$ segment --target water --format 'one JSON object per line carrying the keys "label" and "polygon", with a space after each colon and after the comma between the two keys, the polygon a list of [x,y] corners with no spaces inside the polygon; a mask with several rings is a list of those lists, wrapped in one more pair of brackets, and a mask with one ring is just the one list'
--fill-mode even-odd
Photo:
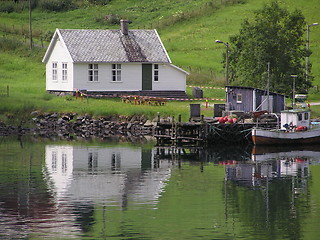
{"label": "water", "polygon": [[226,239],[319,239],[320,229],[317,225],[320,221],[320,148],[263,149],[246,146],[213,147],[205,150],[194,148],[178,149],[153,147],[150,143],[146,146],[126,143],[94,142],[56,142],[39,139],[17,139],[5,137],[0,139],[0,239]]}

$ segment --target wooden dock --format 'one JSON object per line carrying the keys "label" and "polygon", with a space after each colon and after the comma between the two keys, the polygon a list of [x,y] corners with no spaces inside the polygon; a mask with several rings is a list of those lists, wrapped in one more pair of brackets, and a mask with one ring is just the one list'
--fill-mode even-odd
{"label": "wooden dock", "polygon": [[[245,142],[243,141],[251,142],[251,129],[258,124],[254,123],[243,123],[221,124],[214,122],[202,121],[180,122],[171,121],[173,122],[158,122],[155,131],[154,136],[157,140],[158,145],[170,145],[174,146],[179,145],[191,145],[200,146],[204,144],[213,143],[227,143]],[[259,126],[261,127],[276,128],[276,123],[259,123]]]}

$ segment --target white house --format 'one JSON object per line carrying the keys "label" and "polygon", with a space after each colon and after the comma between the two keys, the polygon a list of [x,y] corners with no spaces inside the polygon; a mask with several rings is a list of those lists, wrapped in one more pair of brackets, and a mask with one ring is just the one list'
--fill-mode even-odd
{"label": "white house", "polygon": [[164,46],[156,30],[128,30],[128,20],[121,20],[121,29],[117,30],[94,30],[56,29],[42,62],[46,64],[46,89],[48,92],[67,93],[72,93],[78,90],[86,90],[92,93],[108,94],[113,93],[150,95],[157,92],[172,92],[185,94],[187,72],[172,64]]}

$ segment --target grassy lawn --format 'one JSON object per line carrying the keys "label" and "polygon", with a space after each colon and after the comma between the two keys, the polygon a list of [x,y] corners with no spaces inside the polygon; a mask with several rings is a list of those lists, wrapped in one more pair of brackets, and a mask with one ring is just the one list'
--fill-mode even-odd
{"label": "grassy lawn", "polygon": [[[224,69],[222,63],[222,55],[225,51],[225,46],[214,42],[217,39],[228,41],[230,36],[238,33],[242,21],[246,18],[252,18],[254,10],[259,9],[268,1],[260,0],[233,1],[221,0],[168,0],[155,2],[148,0],[114,0],[104,6],[95,6],[88,4],[81,8],[66,12],[44,12],[37,9],[32,12],[33,19],[34,39],[40,45],[40,38],[46,35],[50,37],[56,28],[73,28],[114,29],[120,27],[104,20],[105,16],[112,15],[131,20],[130,29],[156,28],[174,64],[183,68],[191,73],[187,80],[188,85],[224,87]],[[23,117],[23,112],[32,110],[87,113],[95,115],[143,115],[153,118],[160,112],[162,116],[182,115],[184,121],[189,119],[189,104],[194,102],[169,102],[164,106],[141,106],[122,103],[120,99],[92,99],[80,101],[70,97],[58,97],[47,94],[45,90],[45,66],[40,62],[46,49],[30,51],[17,48],[16,50],[0,49],[0,113],[3,119],[18,112]],[[0,33],[24,42],[24,35],[28,36],[28,11],[18,13],[0,13]],[[301,9],[306,18],[307,23],[317,22],[320,8],[317,0],[282,0],[281,4],[290,10]],[[314,86],[320,86],[320,26],[311,27],[310,38],[310,49],[314,52],[309,59],[313,66],[312,73],[315,77]],[[213,98],[225,98],[224,90],[214,90],[204,89],[204,97]],[[320,102],[319,87],[314,87],[309,94],[309,101]],[[313,117],[320,116],[320,110],[318,106],[312,106]],[[211,110],[203,109],[206,116],[212,116],[212,102],[210,101]],[[10,97],[5,96],[7,85],[10,89]],[[191,96],[191,88],[187,88],[187,93]],[[199,102],[204,107],[206,102]]]}
{"label": "grassy lawn", "polygon": [[[201,103],[205,109],[205,101],[191,102],[172,101],[167,102],[165,106],[133,105],[122,102],[120,98],[110,99],[89,99],[77,100],[73,97],[59,97],[46,93],[45,88],[45,78],[44,65],[36,61],[32,61],[28,58],[22,57],[17,58],[15,55],[2,53],[0,56],[0,62],[1,66],[0,71],[0,111],[5,117],[9,117],[13,115],[19,115],[24,118],[26,113],[36,110],[47,112],[76,112],[82,114],[88,113],[95,116],[112,115],[126,115],[130,116],[137,115],[144,115],[150,118],[157,116],[158,111],[163,116],[174,116],[177,118],[179,114],[182,116],[183,121],[187,121],[189,117],[189,103]],[[210,98],[224,98],[224,90],[220,89],[214,90],[204,89],[204,96]],[[211,111],[207,110],[202,113],[208,117],[213,115],[213,102],[209,101]],[[7,86],[9,86],[9,98],[6,94]],[[192,89],[188,87],[188,94],[192,95]]]}

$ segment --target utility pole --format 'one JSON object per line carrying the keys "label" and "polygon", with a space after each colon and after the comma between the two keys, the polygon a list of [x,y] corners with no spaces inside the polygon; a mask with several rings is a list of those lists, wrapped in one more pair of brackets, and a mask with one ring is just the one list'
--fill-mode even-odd
{"label": "utility pole", "polygon": [[297,78],[297,75],[291,75],[292,79],[293,77],[292,88],[292,109],[296,108],[295,107],[295,78]]}
{"label": "utility pole", "polygon": [[[307,25],[307,33],[306,46],[306,50],[309,51],[309,37],[310,27],[320,25],[317,23],[313,23],[309,25]],[[306,82],[308,82],[309,68],[309,58],[310,57],[306,56],[306,71],[305,69],[306,73]]]}
{"label": "utility pole", "polygon": [[226,83],[224,84],[229,85],[229,46],[228,42],[224,42],[219,40],[214,41],[217,43],[221,43],[225,45],[226,47],[226,77],[225,75]]}
{"label": "utility pole", "polygon": [[270,100],[269,98],[270,94],[269,90],[270,86],[270,62],[268,62],[267,67],[268,78],[267,81],[267,108],[269,114],[270,111]]}
{"label": "utility pole", "polygon": [[33,47],[32,32],[32,7],[31,0],[29,0],[29,26],[30,42],[30,49],[34,48]]}

